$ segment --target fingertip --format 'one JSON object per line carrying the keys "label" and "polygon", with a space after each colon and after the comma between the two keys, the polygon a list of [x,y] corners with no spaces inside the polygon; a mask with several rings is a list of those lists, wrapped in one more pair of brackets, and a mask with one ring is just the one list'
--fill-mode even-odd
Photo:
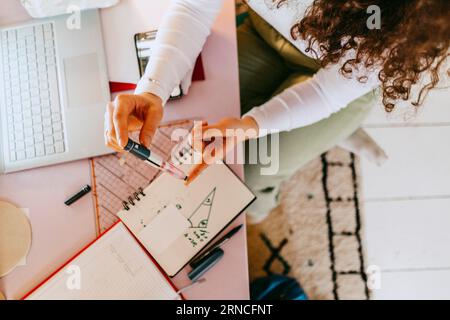
{"label": "fingertip", "polygon": [[121,152],[121,153],[125,152],[122,147],[121,149],[118,145],[111,141],[107,141],[109,142],[106,142],[106,146],[112,149],[117,152]]}
{"label": "fingertip", "polygon": [[196,178],[198,176],[198,172],[191,172],[191,174],[189,174],[187,178],[184,182],[184,185],[187,186],[191,184]]}
{"label": "fingertip", "polygon": [[141,145],[142,145],[147,148],[151,147],[150,146],[150,141],[146,139],[142,139],[144,140],[140,140]]}
{"label": "fingertip", "polygon": [[198,177],[201,173],[207,166],[207,165],[203,163],[194,167],[190,172],[186,181],[185,180],[185,185],[188,185]]}
{"label": "fingertip", "polygon": [[119,146],[123,149],[126,145],[128,141],[127,139],[125,142],[125,139],[121,137],[119,137],[118,142]]}
{"label": "fingertip", "polygon": [[147,148],[149,148],[151,143],[152,137],[148,135],[141,135],[139,141],[140,139],[140,143]]}

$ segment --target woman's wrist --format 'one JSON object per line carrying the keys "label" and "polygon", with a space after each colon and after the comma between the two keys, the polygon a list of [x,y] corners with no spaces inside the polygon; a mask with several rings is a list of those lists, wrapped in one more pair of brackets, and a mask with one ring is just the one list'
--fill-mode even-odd
{"label": "woman's wrist", "polygon": [[259,128],[258,124],[254,118],[250,116],[243,116],[241,120],[244,126],[244,128],[247,132],[246,137],[247,135],[248,139],[254,139],[258,138],[259,132]]}
{"label": "woman's wrist", "polygon": [[162,106],[162,99],[158,96],[152,93],[148,92],[142,92],[144,93],[140,93],[139,95],[145,98],[150,100],[154,103],[161,104]]}

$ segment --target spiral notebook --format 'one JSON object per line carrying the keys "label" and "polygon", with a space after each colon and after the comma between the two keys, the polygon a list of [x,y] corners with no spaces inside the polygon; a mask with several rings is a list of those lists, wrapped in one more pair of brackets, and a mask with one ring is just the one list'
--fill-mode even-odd
{"label": "spiral notebook", "polygon": [[[164,173],[159,176],[146,188],[135,192],[131,202],[117,214],[122,221],[148,251],[166,273],[170,276],[174,276],[200,251],[238,216],[255,199],[254,195],[242,181],[223,163],[217,163],[207,167],[194,181],[187,186],[182,181]],[[176,146],[172,152],[172,159],[177,166],[187,174],[194,165],[192,160],[194,153],[186,138],[183,143]]]}

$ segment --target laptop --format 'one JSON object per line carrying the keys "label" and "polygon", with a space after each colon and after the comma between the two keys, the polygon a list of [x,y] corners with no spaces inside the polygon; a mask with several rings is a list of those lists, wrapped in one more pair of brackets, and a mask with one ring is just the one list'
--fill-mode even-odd
{"label": "laptop", "polygon": [[0,173],[7,173],[106,154],[113,151],[104,145],[103,127],[105,107],[110,98],[107,70],[101,30],[101,24],[98,10],[81,11],[80,29],[68,29],[68,16],[60,16],[47,19],[34,20],[13,26],[0,27],[0,157]]}

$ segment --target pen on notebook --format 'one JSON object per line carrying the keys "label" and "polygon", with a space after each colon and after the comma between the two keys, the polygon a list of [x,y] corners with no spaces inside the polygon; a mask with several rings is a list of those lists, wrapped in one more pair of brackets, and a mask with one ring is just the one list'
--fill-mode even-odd
{"label": "pen on notebook", "polygon": [[169,161],[165,161],[140,144],[130,139],[129,139],[124,149],[129,152],[141,159],[147,161],[155,167],[177,178],[182,180],[186,180],[187,178],[186,174],[181,170],[176,167],[171,163]]}
{"label": "pen on notebook", "polygon": [[194,268],[198,265],[199,261],[201,261],[204,257],[208,256],[211,252],[225,244],[228,241],[243,227],[243,223],[231,230],[220,239],[211,246],[210,249],[201,254],[193,260],[190,264],[191,267]]}

